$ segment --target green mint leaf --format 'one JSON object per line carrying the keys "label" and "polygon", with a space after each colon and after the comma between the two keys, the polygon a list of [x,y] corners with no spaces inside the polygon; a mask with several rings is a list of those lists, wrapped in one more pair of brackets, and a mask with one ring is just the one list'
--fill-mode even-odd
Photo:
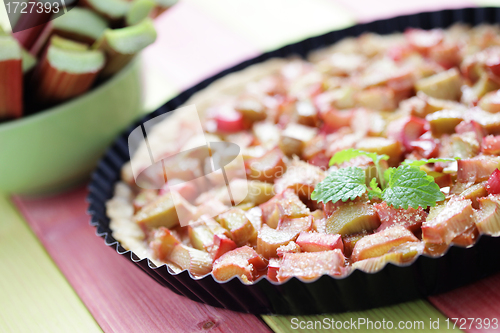
{"label": "green mint leaf", "polygon": [[382,198],[382,191],[379,187],[376,178],[373,178],[370,183],[370,188],[372,188],[368,190],[368,195],[370,200],[374,198],[375,197]]}
{"label": "green mint leaf", "polygon": [[388,184],[392,176],[392,174],[397,170],[394,168],[388,168],[384,173],[383,179],[384,178],[386,184]]}
{"label": "green mint leaf", "polygon": [[341,164],[359,156],[366,156],[372,159],[377,166],[382,160],[388,160],[390,156],[384,155],[378,155],[378,154],[350,148],[351,149],[346,149],[336,153],[331,159],[329,165],[331,166],[335,164]]}
{"label": "green mint leaf", "polygon": [[347,167],[330,173],[323,181],[316,185],[315,189],[311,195],[311,199],[324,203],[331,202],[335,203],[341,200],[344,202],[348,200],[352,200],[364,194],[367,190],[365,183],[365,172],[360,167]]}
{"label": "green mint leaf", "polygon": [[446,162],[454,162],[460,159],[461,158],[457,157],[455,158],[436,158],[417,160],[405,160],[402,164],[402,165],[406,165],[418,167],[429,163]]}
{"label": "green mint leaf", "polygon": [[382,199],[395,208],[402,208],[406,209],[410,206],[416,209],[420,206],[423,208],[430,206],[435,206],[436,202],[444,200],[445,196],[440,190],[439,186],[434,182],[434,179],[416,166],[403,165],[394,170],[385,174],[390,176],[387,184],[387,188],[383,191]]}

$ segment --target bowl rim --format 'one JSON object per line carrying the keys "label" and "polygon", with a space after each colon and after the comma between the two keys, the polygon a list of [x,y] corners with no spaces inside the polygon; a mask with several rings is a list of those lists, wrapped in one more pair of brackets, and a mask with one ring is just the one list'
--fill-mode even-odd
{"label": "bowl rim", "polygon": [[90,99],[94,98],[95,95],[100,93],[104,90],[109,89],[118,82],[131,71],[140,63],[140,57],[136,56],[135,58],[115,75],[83,94],[74,98],[49,108],[41,110],[35,113],[17,119],[9,120],[3,123],[0,123],[0,134],[5,131],[15,130],[17,128],[39,121],[44,118],[57,117],[59,114],[67,112],[72,112],[74,105],[85,102]]}

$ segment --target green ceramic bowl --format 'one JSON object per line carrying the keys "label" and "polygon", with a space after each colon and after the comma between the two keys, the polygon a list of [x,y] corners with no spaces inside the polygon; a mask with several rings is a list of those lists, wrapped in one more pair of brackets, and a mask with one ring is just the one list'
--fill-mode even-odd
{"label": "green ceramic bowl", "polygon": [[54,192],[76,184],[86,179],[95,166],[98,159],[116,136],[136,119],[141,113],[142,94],[140,80],[140,62],[136,60],[112,79],[86,94],[69,102],[22,119],[0,124],[0,192],[9,193],[28,193],[32,194]]}

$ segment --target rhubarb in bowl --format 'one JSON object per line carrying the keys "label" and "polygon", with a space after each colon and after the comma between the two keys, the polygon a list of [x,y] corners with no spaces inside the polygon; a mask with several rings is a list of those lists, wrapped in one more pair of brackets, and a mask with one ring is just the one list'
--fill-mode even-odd
{"label": "rhubarb in bowl", "polygon": [[[500,178],[498,151],[500,126],[494,96],[500,88],[494,60],[500,60],[496,27],[484,26],[470,28],[460,25],[441,30],[458,21],[473,24],[495,21],[496,9],[466,9],[414,15],[365,24],[311,39],[279,49],[242,64],[204,82],[178,96],[143,121],[149,144],[131,155],[126,144],[131,142],[128,133],[117,140],[94,174],[89,196],[91,220],[108,244],[171,290],[207,304],[245,312],[297,314],[355,310],[390,304],[446,291],[497,271],[499,238]],[[247,183],[230,178],[239,169],[223,168],[226,186],[215,185],[221,178],[207,161],[218,156],[213,142],[238,143]],[[149,133],[151,121],[184,104],[197,106],[211,156],[196,154],[192,149],[197,127],[188,113],[173,114]],[[191,151],[174,169],[148,167],[186,151]],[[384,36],[372,34],[340,40],[369,31],[379,33],[406,32]],[[235,189],[247,186],[247,195],[238,200]],[[298,54],[306,59],[269,60]],[[432,30],[408,29],[410,21],[413,28],[437,28]],[[311,52],[339,41],[329,49]],[[240,70],[216,82],[219,77]]]}
{"label": "rhubarb in bowl", "polygon": [[[140,51],[155,41],[156,33],[151,16],[157,7],[153,1],[140,1],[133,4],[126,1],[89,1],[81,4],[41,26],[25,30],[15,28],[33,20],[28,14],[22,15],[17,23],[13,24],[15,35],[0,30],[0,69],[3,73],[0,77],[0,140],[5,143],[0,146],[0,192],[36,193],[60,190],[86,178],[107,146],[117,134],[140,115],[142,96],[139,71],[139,61],[135,58]],[[102,12],[103,8],[116,14],[112,19]]]}

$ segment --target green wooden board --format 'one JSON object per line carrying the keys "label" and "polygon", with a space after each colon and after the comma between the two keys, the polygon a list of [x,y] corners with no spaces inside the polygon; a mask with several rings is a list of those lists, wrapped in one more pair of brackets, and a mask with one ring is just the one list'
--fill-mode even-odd
{"label": "green wooden board", "polygon": [[[411,302],[391,306],[364,311],[333,314],[302,316],[263,316],[264,321],[277,333],[320,332],[371,332],[375,331],[380,332],[390,332],[396,330],[408,332],[414,331],[427,332],[460,332],[460,330],[447,329],[446,321],[446,317],[442,314],[428,302],[424,300],[419,300]],[[401,322],[403,329],[397,329]],[[388,329],[391,321],[393,329]],[[429,324],[432,319],[433,327]],[[435,324],[438,319],[440,324]],[[374,326],[369,326],[369,321]],[[351,326],[353,322],[356,326]],[[383,321],[385,321],[385,330],[384,325]],[[332,325],[340,325],[335,327]]]}
{"label": "green wooden board", "polygon": [[52,333],[65,332],[80,332],[84,333],[103,332],[67,281],[56,266],[25,222],[18,214],[6,196],[0,193],[0,262],[2,273],[0,277],[0,332],[13,332],[17,333],[28,332],[48,332]]}

